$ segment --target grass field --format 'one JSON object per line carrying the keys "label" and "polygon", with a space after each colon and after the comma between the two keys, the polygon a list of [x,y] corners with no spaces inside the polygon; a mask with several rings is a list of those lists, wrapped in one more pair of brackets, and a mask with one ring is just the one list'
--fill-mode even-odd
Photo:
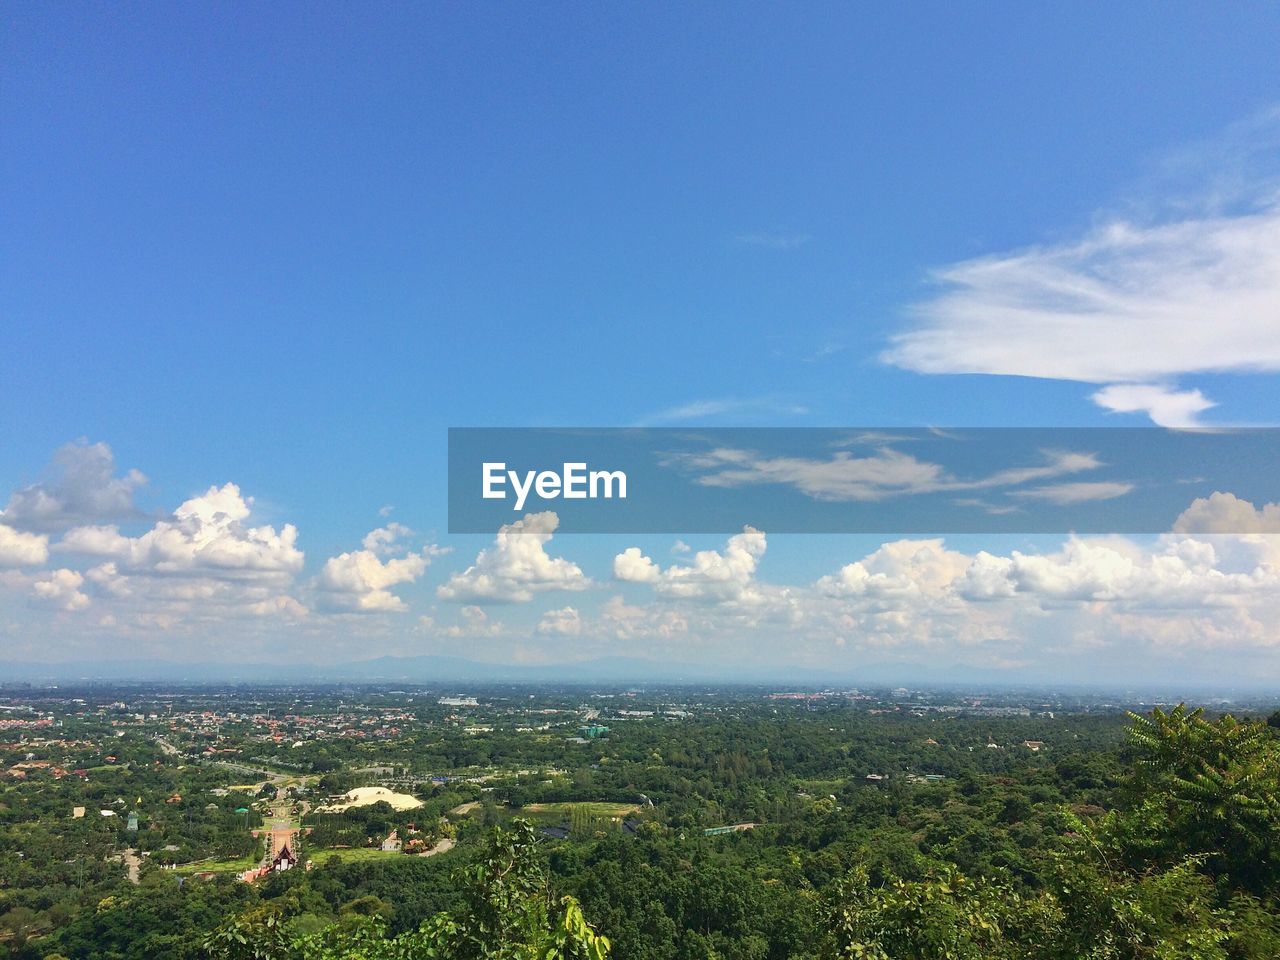
{"label": "grass field", "polygon": [[335,858],[340,858],[345,861],[371,860],[404,856],[401,852],[385,852],[378,848],[352,847],[354,848],[316,849],[304,849],[302,856],[303,860],[309,859],[314,862],[317,866]]}
{"label": "grass field", "polygon": [[210,860],[178,865],[174,867],[174,873],[185,874],[200,872],[239,873],[258,866],[259,860],[255,857],[240,858],[223,860]]}
{"label": "grass field", "polygon": [[532,804],[523,808],[519,813],[531,815],[539,819],[567,819],[575,809],[584,811],[588,816],[595,818],[620,818],[639,810],[638,805],[634,804],[603,802],[561,802]]}

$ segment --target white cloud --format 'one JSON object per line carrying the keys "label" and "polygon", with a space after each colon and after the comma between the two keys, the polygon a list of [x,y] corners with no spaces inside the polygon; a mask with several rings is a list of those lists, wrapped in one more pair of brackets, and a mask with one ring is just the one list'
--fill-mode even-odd
{"label": "white cloud", "polygon": [[872,597],[877,599],[900,598],[913,595],[941,595],[964,573],[971,561],[966,555],[946,549],[942,539],[902,540],[884,544],[862,560],[846,565],[835,575],[822,578],[815,584],[820,592],[833,597]]}
{"label": "white cloud", "polygon": [[629,547],[615,557],[613,563],[613,574],[616,579],[626,582],[643,583],[653,583],[661,578],[661,568],[637,547]]}
{"label": "white cloud", "polygon": [[583,632],[583,622],[578,610],[570,606],[559,609],[547,611],[540,619],[536,628],[537,633],[545,635],[578,636]]}
{"label": "white cloud", "polygon": [[1165,386],[1149,384],[1114,384],[1094,393],[1091,398],[1101,407],[1119,413],[1146,413],[1156,425],[1172,428],[1186,428],[1198,425],[1200,413],[1215,406],[1214,402],[1206,398],[1199,389],[1179,390]]}
{"label": "white cloud", "polygon": [[681,599],[705,599],[723,601],[735,601],[755,598],[752,582],[760,560],[766,551],[766,537],[763,532],[747,526],[743,532],[730,538],[723,552],[707,550],[697,552],[688,564],[674,564],[663,570],[636,547],[628,548],[614,558],[614,575],[618,580],[652,584],[660,596]]}
{"label": "white cloud", "polygon": [[42,565],[47,562],[49,554],[47,535],[37,535],[16,530],[4,524],[0,524],[0,567],[9,566],[31,566]]}
{"label": "white cloud", "polygon": [[1146,384],[1193,371],[1280,370],[1280,205],[1237,216],[1211,216],[1153,227],[1114,221],[1077,242],[962,262],[937,273],[947,291],[918,306],[919,328],[897,336],[886,360],[919,372],[1017,375],[1098,383]]}
{"label": "white cloud", "polygon": [[1209,211],[1170,222],[1150,224],[1112,220],[1078,240],[960,262],[935,272],[943,291],[914,307],[915,328],[895,337],[883,360],[924,374],[968,373],[1038,377],[1109,385],[1094,394],[1094,400],[1111,411],[1145,412],[1166,426],[1188,426],[1212,403],[1197,390],[1178,390],[1171,384],[1181,376],[1210,372],[1271,372],[1280,370],[1280,206],[1271,192],[1244,212]]}
{"label": "white cloud", "polygon": [[397,522],[391,522],[384,527],[378,528],[371,531],[362,539],[362,545],[365,550],[381,555],[387,552],[398,541],[413,534],[412,530]]}
{"label": "white cloud", "polygon": [[803,405],[773,395],[753,398],[718,398],[697,400],[663,409],[641,419],[640,424],[708,420],[713,418],[754,415],[764,415],[805,416],[811,411]]}
{"label": "white cloud", "polygon": [[[791,636],[839,638],[842,648],[952,661],[976,655],[964,651],[988,650],[979,659],[986,663],[1035,663],[1046,654],[1078,656],[1082,650],[1137,644],[1194,651],[1260,648],[1280,644],[1280,537],[1261,535],[1194,537],[1172,532],[1147,545],[1124,537],[1068,538],[1057,551],[1030,553],[1014,550],[1005,555],[982,551],[971,554],[948,548],[941,539],[910,539],[883,544],[871,553],[789,596],[794,621],[805,626]],[[1261,529],[1269,519],[1263,510],[1218,498],[1232,528],[1244,526],[1234,513],[1246,508]]]}
{"label": "white cloud", "polygon": [[106,443],[90,444],[83,440],[60,447],[55,453],[44,480],[12,493],[4,510],[0,512],[0,523],[27,530],[56,532],[75,525],[139,517],[139,512],[134,504],[134,494],[147,480],[138,470],[131,470],[121,477],[116,477],[114,455]]}
{"label": "white cloud", "polygon": [[66,611],[82,610],[90,604],[90,598],[79,589],[84,583],[84,577],[77,571],[63,568],[39,574],[30,581],[30,590],[33,596],[40,600],[54,604]]}
{"label": "white cloud", "polygon": [[1215,492],[1207,498],[1197,498],[1175,521],[1173,529],[1179,533],[1194,533],[1275,534],[1280,533],[1280,504],[1268,503],[1256,508],[1252,502],[1241,499],[1230,493]]}
{"label": "white cloud", "polygon": [[60,550],[112,558],[126,569],[160,575],[190,575],[248,577],[263,574],[294,574],[300,570],[305,556],[296,546],[297,528],[287,523],[278,532],[273,526],[249,526],[244,523],[250,516],[253,498],[244,498],[235,484],[210,487],[204,494],[187,500],[176,509],[171,518],[157,522],[152,529],[138,537],[123,536],[115,525],[71,528],[56,546]]}
{"label": "white cloud", "polygon": [[1067,505],[1113,499],[1126,495],[1134,489],[1134,484],[1126,482],[1076,482],[1048,485],[1010,492],[1010,496],[1044,501],[1057,505]]}
{"label": "white cloud", "polygon": [[842,449],[826,459],[763,455],[751,450],[724,447],[693,454],[670,454],[664,463],[701,473],[695,480],[700,485],[719,488],[736,488],[754,485],[787,485],[816,500],[872,502],[900,496],[1003,488],[1100,468],[1102,464],[1094,454],[1051,450],[1042,451],[1043,463],[1003,469],[984,477],[968,478],[956,477],[940,465],[885,446],[861,457]]}
{"label": "white cloud", "polygon": [[274,612],[296,617],[306,611],[288,592],[305,561],[293,526],[250,525],[253,498],[243,497],[237,485],[228,483],[185,501],[168,517],[135,538],[124,534],[115,525],[75,527],[53,546],[60,553],[96,557],[103,561],[86,571],[86,578],[102,596],[132,603],[134,618],[158,625],[241,616],[265,616]]}
{"label": "white cloud", "polygon": [[1245,561],[1249,550],[1223,552],[1203,541],[1167,536],[1148,548],[1123,538],[1071,539],[1053,553],[999,555],[983,551],[970,555],[948,549],[939,541],[906,541],[887,545],[816,584],[814,592],[796,594],[804,609],[805,636],[839,638],[847,649],[939,663],[967,662],[988,666],[1039,665],[1061,658],[1106,671],[1142,655],[1141,650],[1177,645],[1188,651],[1256,649],[1280,642],[1280,571],[1263,548],[1253,544],[1251,563]]}
{"label": "white cloud", "polygon": [[615,595],[600,607],[600,621],[605,631],[619,640],[649,639],[664,640],[688,636],[690,629],[689,621],[685,612],[667,607],[630,605],[619,595]]}
{"label": "white cloud", "polygon": [[326,560],[317,582],[322,602],[331,609],[367,613],[402,612],[408,609],[403,600],[388,589],[393,586],[415,582],[426,570],[435,552],[429,548],[418,553],[408,552],[401,556],[389,557],[385,555],[396,549],[397,540],[413,532],[397,522],[374,530],[362,539],[363,550],[344,553]]}
{"label": "white cloud", "polygon": [[544,549],[558,526],[558,515],[551,511],[528,515],[513,523],[501,527],[492,546],[479,553],[474,564],[461,573],[455,574],[437,590],[437,596],[448,601],[482,603],[523,602],[531,599],[535,592],[558,590],[581,590],[591,585],[576,563],[565,559],[551,557]]}
{"label": "white cloud", "polygon": [[501,622],[491,621],[486,611],[477,605],[468,605],[460,609],[457,623],[447,628],[444,632],[447,637],[456,638],[497,636],[501,635],[503,628]]}
{"label": "white cloud", "polygon": [[247,610],[253,616],[268,618],[277,618],[301,619],[308,616],[310,612],[303,604],[292,596],[281,594],[248,605]]}

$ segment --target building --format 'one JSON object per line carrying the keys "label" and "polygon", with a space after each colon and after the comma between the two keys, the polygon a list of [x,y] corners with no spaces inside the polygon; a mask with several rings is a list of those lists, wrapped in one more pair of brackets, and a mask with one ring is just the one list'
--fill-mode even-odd
{"label": "building", "polygon": [[271,873],[287,871],[297,865],[298,859],[289,846],[285,844],[281,848],[267,864],[244,872],[240,874],[241,880],[252,883]]}
{"label": "building", "polygon": [[596,739],[607,735],[610,731],[609,727],[597,724],[592,724],[580,727],[578,732],[580,737],[584,739]]}
{"label": "building", "polygon": [[382,842],[381,849],[384,852],[400,852],[402,849],[402,841],[398,836],[398,832],[393,829]]}

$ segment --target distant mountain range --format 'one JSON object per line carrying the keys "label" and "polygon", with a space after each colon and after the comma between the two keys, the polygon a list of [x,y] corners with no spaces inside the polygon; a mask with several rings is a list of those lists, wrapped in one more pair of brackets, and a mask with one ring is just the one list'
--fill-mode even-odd
{"label": "distant mountain range", "polygon": [[[796,666],[775,668],[717,664],[701,665],[655,661],[642,658],[610,657],[569,663],[528,665],[485,663],[452,656],[426,655],[422,656],[388,656],[333,665],[189,662],[143,659],[91,660],[60,663],[0,662],[0,682],[125,681],[283,683],[328,682],[402,682],[420,684],[461,682],[512,683],[734,683],[776,685],[793,684],[815,687],[868,683],[929,682],[940,684],[982,680],[981,672],[932,671],[900,664],[864,667],[856,673],[826,671]],[[1012,677],[1003,682],[1021,683],[1024,678]]]}
{"label": "distant mountain range", "polygon": [[[0,681],[136,680],[140,681],[285,683],[306,682],[400,682],[424,683],[443,682],[625,682],[742,680],[746,675],[738,672],[732,678],[713,667],[665,663],[637,658],[614,657],[564,664],[519,665],[477,662],[458,657],[429,655],[423,656],[386,657],[331,665],[244,663],[185,662],[145,659],[93,660],[58,663],[0,662]],[[770,679],[764,673],[758,680]]]}
{"label": "distant mountain range", "polygon": [[855,669],[823,670],[799,666],[745,666],[731,663],[695,664],[656,661],[637,657],[611,657],[557,664],[510,664],[478,662],[450,655],[384,656],[337,664],[183,662],[153,659],[90,660],[47,663],[0,661],[0,683],[153,682],[184,684],[238,683],[259,685],[329,683],[442,685],[523,683],[546,684],[644,684],[753,685],[779,689],[790,687],[805,689],[904,686],[917,689],[956,689],[970,692],[999,689],[1114,690],[1118,689],[1173,690],[1186,697],[1191,687],[1199,691],[1276,690],[1276,685],[1262,680],[1250,685],[1234,679],[1204,677],[1192,682],[1172,676],[1152,675],[1135,684],[1120,680],[1087,682],[1055,680],[1020,670],[1001,671],[952,665],[933,667],[897,662],[865,663]]}

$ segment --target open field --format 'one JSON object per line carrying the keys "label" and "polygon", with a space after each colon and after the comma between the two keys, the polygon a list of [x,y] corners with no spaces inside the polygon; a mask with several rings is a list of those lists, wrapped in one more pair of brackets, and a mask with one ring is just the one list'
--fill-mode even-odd
{"label": "open field", "polygon": [[308,849],[302,855],[303,861],[308,859],[318,866],[336,858],[340,858],[345,861],[354,861],[373,860],[405,856],[399,851],[384,851],[377,847],[353,847],[351,848],[336,848],[316,850]]}
{"label": "open field", "polygon": [[173,868],[173,872],[180,874],[189,874],[203,872],[230,873],[239,873],[259,866],[259,859],[255,857],[242,857],[233,859],[209,860],[177,865]]}
{"label": "open field", "polygon": [[580,802],[567,802],[535,803],[522,808],[521,813],[531,815],[538,819],[566,818],[575,810],[583,811],[589,816],[597,818],[620,818],[639,810],[639,805],[598,801],[584,801]]}

